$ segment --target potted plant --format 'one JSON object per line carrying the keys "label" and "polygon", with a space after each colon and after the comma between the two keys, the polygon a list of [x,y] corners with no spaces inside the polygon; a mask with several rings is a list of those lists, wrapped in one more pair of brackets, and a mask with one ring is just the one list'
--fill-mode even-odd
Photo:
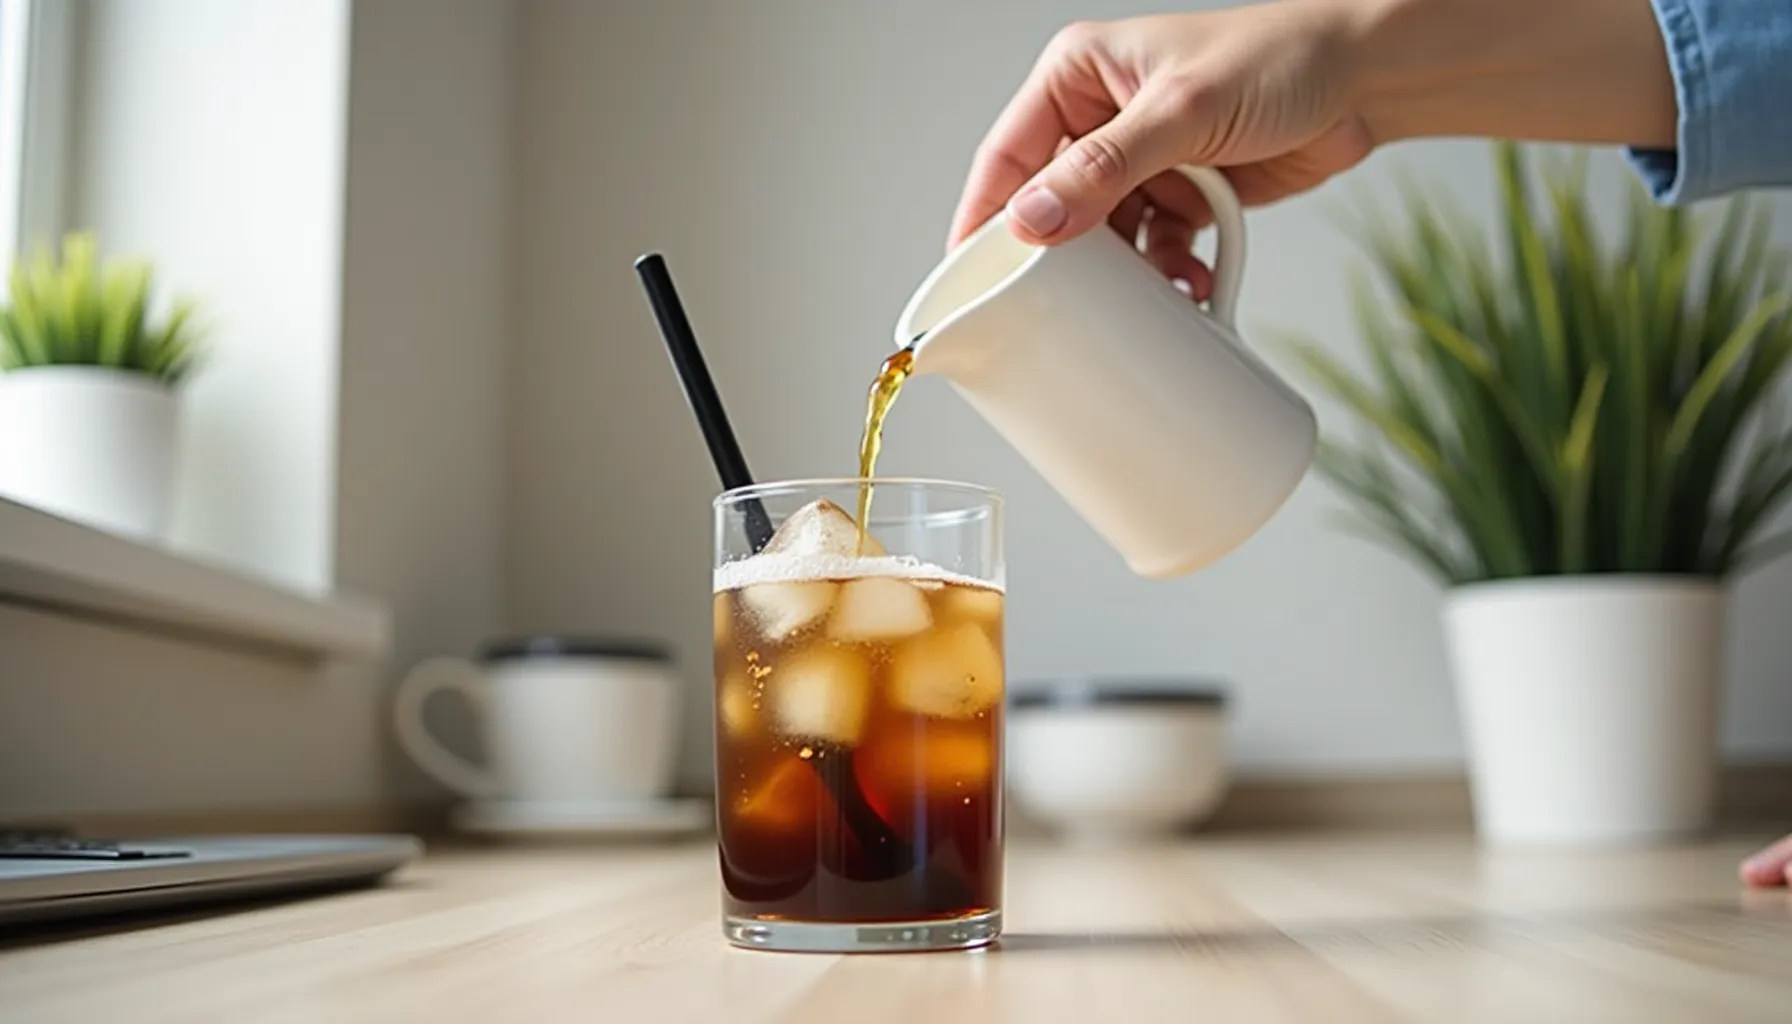
{"label": "potted plant", "polygon": [[1410,558],[1448,589],[1442,619],[1463,728],[1478,831],[1494,844],[1627,842],[1694,833],[1710,824],[1714,804],[1719,696],[1728,580],[1788,547],[1788,535],[1761,536],[1792,490],[1792,442],[1776,388],[1792,354],[1792,284],[1787,253],[1770,249],[1768,216],[1747,197],[1728,202],[1720,223],[1692,211],[1657,206],[1633,182],[1618,245],[1603,245],[1587,205],[1584,158],[1550,163],[1538,191],[1520,148],[1504,143],[1495,149],[1502,210],[1492,233],[1408,189],[1404,219],[1369,217],[1357,228],[1382,288],[1361,276],[1352,283],[1365,362],[1355,371],[1303,339],[1296,342],[1305,365],[1366,432],[1355,441],[1326,436],[1316,466],[1353,507],[1352,524]]}
{"label": "potted plant", "polygon": [[176,388],[194,366],[198,350],[190,301],[176,300],[162,317],[151,316],[149,305],[152,271],[144,261],[112,260],[99,267],[93,235],[75,232],[64,239],[59,261],[44,247],[13,264],[5,303],[0,308],[0,495],[140,541],[162,539],[174,471],[179,418]]}

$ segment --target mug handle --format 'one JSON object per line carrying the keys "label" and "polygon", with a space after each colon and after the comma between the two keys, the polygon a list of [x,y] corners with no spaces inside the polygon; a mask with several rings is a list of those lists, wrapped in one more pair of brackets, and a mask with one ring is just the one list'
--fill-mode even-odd
{"label": "mug handle", "polygon": [[1206,199],[1213,213],[1217,239],[1213,270],[1213,287],[1208,306],[1211,316],[1228,328],[1236,330],[1235,318],[1236,302],[1241,283],[1245,249],[1245,230],[1242,208],[1228,179],[1217,169],[1183,164],[1176,169],[1189,178]]}
{"label": "mug handle", "polygon": [[496,796],[499,788],[496,777],[488,770],[450,751],[431,735],[423,722],[423,709],[429,697],[439,690],[459,691],[480,715],[485,713],[487,691],[485,679],[475,666],[460,657],[437,657],[419,663],[401,682],[395,695],[394,724],[400,745],[419,767],[446,786],[467,797],[482,798]]}

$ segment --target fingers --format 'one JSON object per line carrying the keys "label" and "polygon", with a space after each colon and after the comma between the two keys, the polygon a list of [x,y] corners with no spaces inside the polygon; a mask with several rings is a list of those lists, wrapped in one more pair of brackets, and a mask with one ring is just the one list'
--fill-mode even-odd
{"label": "fingers", "polygon": [[1792,835],[1788,835],[1744,861],[1739,868],[1740,877],[1745,884],[1752,886],[1772,886],[1792,884]]}
{"label": "fingers", "polygon": [[[1158,200],[1150,188],[1130,192],[1109,217],[1107,224],[1130,245],[1140,247],[1149,262],[1170,280],[1183,282],[1187,292],[1197,299],[1205,299],[1211,291],[1211,275],[1207,267],[1190,251],[1197,228],[1190,219],[1206,213],[1205,204],[1195,213],[1189,213],[1188,196],[1174,195],[1175,206]],[[1177,174],[1186,184],[1187,179]]]}
{"label": "fingers", "polygon": [[1167,170],[1146,181],[1141,189],[1148,197],[1153,208],[1171,213],[1197,232],[1212,222],[1212,213],[1206,198],[1186,175],[1176,170]]}
{"label": "fingers", "polygon": [[1212,222],[1212,211],[1203,194],[1184,174],[1173,170],[1157,175],[1142,186],[1143,193],[1149,196],[1151,212],[1145,249],[1146,257],[1170,280],[1183,282],[1196,299],[1206,299],[1211,291],[1211,271],[1191,251],[1195,234]]}
{"label": "fingers", "polygon": [[976,155],[950,229],[949,247],[958,244],[994,215],[1035,171],[1049,161],[1066,128],[1044,89],[1030,82],[1011,100]]}
{"label": "fingers", "polygon": [[1114,116],[1119,107],[1099,75],[1084,58],[1100,28],[1077,25],[1060,32],[1042,54],[1022,86],[1004,108],[977,151],[950,232],[949,245],[956,245],[1001,210],[1022,186],[1061,153],[1067,140],[1087,132]]}
{"label": "fingers", "polygon": [[1161,207],[1153,208],[1146,228],[1147,240],[1144,252],[1146,257],[1162,274],[1173,282],[1182,281],[1191,295],[1198,300],[1207,298],[1211,290],[1211,272],[1191,251],[1197,229],[1177,214]]}
{"label": "fingers", "polygon": [[1074,26],[1054,39],[980,146],[952,224],[948,246],[956,246],[1005,206],[1015,235],[1033,244],[1049,244],[1079,235],[1104,221],[1131,244],[1141,245],[1148,260],[1198,299],[1211,292],[1211,272],[1189,251],[1195,233],[1213,220],[1208,204],[1194,184],[1173,168],[1184,159],[1191,111],[1187,90],[1168,84],[1145,85],[1122,109],[1096,59],[1104,43],[1104,26]]}
{"label": "fingers", "polygon": [[1130,245],[1137,246],[1149,207],[1146,196],[1143,192],[1132,192],[1124,199],[1109,218],[1109,223],[1118,234]]}
{"label": "fingers", "polygon": [[1133,190],[1180,163],[1185,126],[1176,124],[1176,112],[1163,89],[1146,88],[1111,119],[1080,136],[1019,190],[1006,206],[1017,236],[1034,244],[1048,244],[1077,236],[1107,218]]}

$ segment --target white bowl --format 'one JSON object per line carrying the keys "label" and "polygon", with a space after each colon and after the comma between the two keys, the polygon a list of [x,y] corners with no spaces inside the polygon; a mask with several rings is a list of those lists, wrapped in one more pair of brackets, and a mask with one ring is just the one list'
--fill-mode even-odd
{"label": "white bowl", "polygon": [[1088,683],[1017,692],[1010,700],[1006,770],[1010,794],[1021,814],[1066,839],[1081,842],[1138,842],[1190,829],[1204,822],[1222,802],[1229,784],[1225,700],[1219,691],[1182,684],[1141,686]]}

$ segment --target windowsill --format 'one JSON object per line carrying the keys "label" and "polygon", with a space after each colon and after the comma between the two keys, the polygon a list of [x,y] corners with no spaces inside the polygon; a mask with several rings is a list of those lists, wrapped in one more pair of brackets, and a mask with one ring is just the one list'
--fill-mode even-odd
{"label": "windowsill", "polygon": [[161,632],[187,635],[200,641],[263,648],[275,654],[307,660],[383,658],[390,648],[390,612],[379,603],[344,595],[312,595],[211,565],[186,555],[115,536],[0,497],[0,603],[22,604]]}

